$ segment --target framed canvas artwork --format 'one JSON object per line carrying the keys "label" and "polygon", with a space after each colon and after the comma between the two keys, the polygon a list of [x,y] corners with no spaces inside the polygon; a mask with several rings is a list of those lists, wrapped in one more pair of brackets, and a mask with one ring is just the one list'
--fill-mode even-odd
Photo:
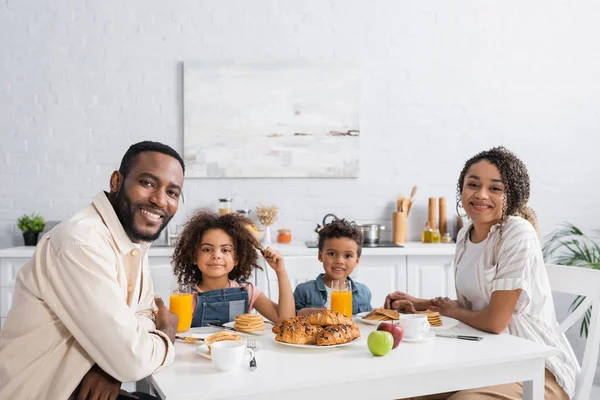
{"label": "framed canvas artwork", "polygon": [[310,63],[222,64],[189,62],[184,64],[183,90],[184,100],[184,153],[187,177],[208,178],[234,178],[305,177],[356,178],[359,172],[359,143],[360,139],[359,116],[359,69],[335,63]]}

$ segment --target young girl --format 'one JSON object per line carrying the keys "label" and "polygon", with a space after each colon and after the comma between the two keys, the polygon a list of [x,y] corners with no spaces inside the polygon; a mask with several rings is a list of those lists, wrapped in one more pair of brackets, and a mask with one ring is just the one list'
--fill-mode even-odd
{"label": "young girl", "polygon": [[[389,308],[397,308],[410,301],[418,311],[430,309],[484,331],[495,333],[507,333],[560,349],[560,354],[546,359],[545,399],[569,399],[575,393],[575,376],[579,369],[575,356],[564,334],[559,333],[551,291],[537,234],[535,214],[527,205],[530,192],[530,183],[526,167],[514,154],[502,147],[496,147],[478,154],[467,161],[459,177],[457,189],[457,211],[463,207],[471,222],[458,233],[454,261],[458,302],[448,298],[418,299],[400,292],[387,295],[385,306]],[[490,387],[422,397],[428,399],[522,399],[522,383],[513,383]]]}
{"label": "young girl", "polygon": [[253,269],[262,269],[258,264],[258,255],[256,250],[261,248],[255,237],[246,227],[252,221],[238,214],[228,214],[220,216],[208,211],[200,211],[187,222],[175,249],[173,259],[174,274],[180,284],[191,284],[196,291],[192,327],[200,327],[209,324],[221,324],[233,321],[236,316],[249,312],[255,309],[264,317],[276,323],[295,315],[295,306],[290,283],[281,253],[269,248],[265,249],[261,252],[269,265],[277,274],[279,289],[279,304],[272,301],[251,283],[247,281]]}

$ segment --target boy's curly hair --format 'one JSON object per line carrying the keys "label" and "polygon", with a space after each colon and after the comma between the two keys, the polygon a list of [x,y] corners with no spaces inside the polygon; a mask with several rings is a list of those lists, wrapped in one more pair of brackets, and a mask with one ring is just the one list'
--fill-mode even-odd
{"label": "boy's curly hair", "polygon": [[358,246],[358,257],[361,257],[363,239],[363,235],[361,230],[354,221],[348,221],[344,219],[334,219],[333,221],[325,225],[318,233],[319,237],[318,244],[319,253],[323,251],[324,244],[327,239],[334,238],[347,238],[355,241]]}
{"label": "boy's curly hair", "polygon": [[500,234],[502,234],[502,223],[507,216],[516,215],[528,220],[534,227],[537,232],[537,219],[535,213],[527,204],[530,194],[530,181],[527,168],[523,162],[513,153],[502,146],[499,146],[479,153],[468,160],[460,174],[457,185],[457,209],[463,205],[460,202],[465,176],[469,168],[474,164],[483,160],[487,160],[498,168],[505,188],[502,209],[502,216],[500,224]]}
{"label": "boy's curly hair", "polygon": [[205,232],[214,229],[221,229],[231,237],[234,249],[233,255],[236,262],[234,269],[229,273],[228,278],[239,282],[247,280],[254,268],[263,270],[258,263],[258,255],[256,250],[261,247],[256,238],[247,228],[247,224],[254,224],[251,220],[239,214],[228,214],[220,216],[208,210],[201,210],[194,215],[185,225],[175,248],[172,262],[173,270],[179,284],[190,284],[194,286],[202,281],[202,274],[196,264],[198,247]]}

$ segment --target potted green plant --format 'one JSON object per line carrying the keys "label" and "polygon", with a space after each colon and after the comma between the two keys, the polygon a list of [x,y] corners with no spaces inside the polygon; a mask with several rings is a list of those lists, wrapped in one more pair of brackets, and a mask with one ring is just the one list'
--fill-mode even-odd
{"label": "potted green plant", "polygon": [[45,228],[45,219],[38,214],[25,215],[26,214],[19,218],[17,222],[17,226],[23,233],[24,241],[26,246],[33,246],[37,245],[39,233]]}
{"label": "potted green plant", "polygon": [[[600,270],[600,244],[585,234],[573,224],[565,223],[562,227],[551,233],[547,238],[543,247],[544,259],[560,265],[564,265],[575,266]],[[588,331],[591,315],[591,309],[588,309],[584,315],[580,329],[580,336],[588,337]],[[580,305],[585,298],[584,296],[577,296],[570,306],[569,310],[573,311]],[[600,238],[600,230],[596,230],[594,237]]]}

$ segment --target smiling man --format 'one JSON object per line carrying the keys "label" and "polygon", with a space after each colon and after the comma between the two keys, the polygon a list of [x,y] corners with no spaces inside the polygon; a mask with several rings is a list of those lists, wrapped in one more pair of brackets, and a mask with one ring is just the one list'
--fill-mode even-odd
{"label": "smiling man", "polygon": [[18,273],[12,306],[0,334],[0,399],[115,399],[121,382],[139,380],[172,363],[174,356],[173,343],[178,317],[169,312],[158,297],[153,310],[154,296],[148,265],[147,250],[177,211],[184,178],[184,163],[178,153],[168,146],[155,142],[141,142],[131,146],[123,157],[119,170],[111,173],[109,193],[102,192],[95,197],[90,205],[54,228],[41,239],[32,258]]}

